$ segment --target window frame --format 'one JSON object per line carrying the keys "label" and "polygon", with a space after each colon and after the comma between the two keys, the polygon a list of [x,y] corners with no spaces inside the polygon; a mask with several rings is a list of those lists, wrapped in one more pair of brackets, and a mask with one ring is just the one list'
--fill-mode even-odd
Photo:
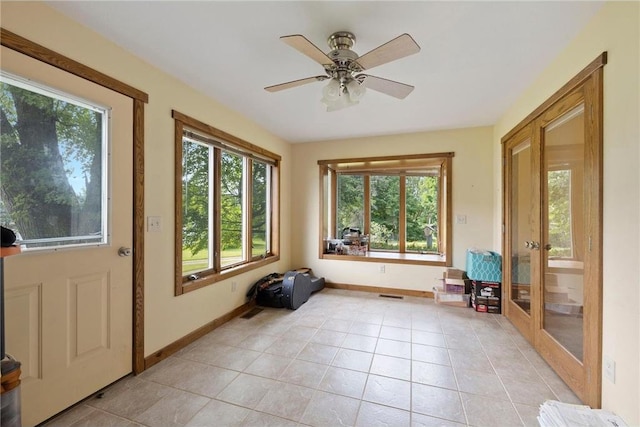
{"label": "window frame", "polygon": [[[225,132],[172,109],[172,117],[174,121],[174,139],[175,165],[174,172],[175,222],[175,256],[174,267],[176,296],[198,289],[280,260],[280,192],[279,188],[281,156]],[[208,219],[213,223],[214,254],[212,268],[198,272],[193,279],[193,272],[186,275],[182,274],[183,222],[182,206],[183,200],[182,188],[183,138],[188,131],[188,137],[213,146],[213,159],[214,163],[213,186],[214,201],[213,218]],[[220,216],[221,155],[223,150],[243,156],[243,204],[248,207],[243,214],[243,261],[222,267],[220,263],[220,240],[221,214]],[[251,252],[252,234],[251,230],[252,216],[252,166],[255,161],[267,163],[271,172],[268,176],[270,184],[267,198],[269,214],[267,228],[270,232],[269,250],[264,256],[254,257]]]}
{"label": "window frame", "polygon": [[[452,161],[454,156],[453,152],[437,153],[324,160],[318,160],[319,169],[320,197],[319,258],[324,259],[352,261],[448,266],[452,265],[453,252],[452,237]],[[393,174],[401,177],[400,184],[399,251],[368,250],[365,255],[341,255],[325,253],[326,240],[336,238],[337,204],[337,176],[342,173],[360,174],[364,175],[364,234],[369,234],[371,218],[370,187],[367,175]],[[405,181],[403,177],[419,174],[421,170],[432,169],[436,166],[440,169],[440,179],[438,213],[438,235],[440,254],[428,253],[424,254],[406,250],[406,222]]]}

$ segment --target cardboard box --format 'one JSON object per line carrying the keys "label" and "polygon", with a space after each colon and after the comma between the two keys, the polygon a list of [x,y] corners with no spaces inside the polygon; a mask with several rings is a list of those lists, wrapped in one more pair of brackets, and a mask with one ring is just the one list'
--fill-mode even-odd
{"label": "cardboard box", "polygon": [[437,304],[447,305],[461,307],[469,307],[469,294],[459,293],[453,293],[445,292],[443,288],[433,287],[434,299]]}
{"label": "cardboard box", "polygon": [[473,280],[493,282],[502,282],[502,262],[501,255],[495,252],[487,251],[475,250],[467,249],[466,264],[466,272],[468,277]]}
{"label": "cardboard box", "polygon": [[495,282],[489,282],[473,280],[472,283],[472,292],[478,296],[487,297],[496,297],[501,298],[501,283]]}

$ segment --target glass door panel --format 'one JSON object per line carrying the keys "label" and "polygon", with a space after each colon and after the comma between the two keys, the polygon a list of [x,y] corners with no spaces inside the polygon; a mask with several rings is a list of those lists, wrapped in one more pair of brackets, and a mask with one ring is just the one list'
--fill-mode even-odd
{"label": "glass door panel", "polygon": [[511,289],[510,296],[511,300],[529,315],[531,311],[531,265],[529,243],[531,239],[531,190],[532,186],[531,139],[526,139],[511,150],[510,198],[511,202],[509,209],[510,221],[510,234]]}
{"label": "glass door panel", "polygon": [[585,130],[584,117],[584,105],[580,104],[550,123],[544,128],[543,139],[543,242],[541,249],[544,269],[543,276],[544,307],[543,312],[543,327],[558,343],[579,360],[583,360],[583,310],[585,225],[585,201],[583,195]]}

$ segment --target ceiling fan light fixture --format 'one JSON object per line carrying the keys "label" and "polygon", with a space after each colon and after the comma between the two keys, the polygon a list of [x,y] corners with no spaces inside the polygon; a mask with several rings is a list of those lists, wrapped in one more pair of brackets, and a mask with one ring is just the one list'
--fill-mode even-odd
{"label": "ceiling fan light fixture", "polygon": [[322,92],[323,96],[323,102],[328,103],[335,102],[340,98],[341,92],[341,85],[339,81],[335,79],[331,79],[328,84],[324,87]]}
{"label": "ceiling fan light fixture", "polygon": [[366,93],[366,87],[364,86],[364,82],[362,83],[355,79],[351,79],[346,85],[346,89],[348,93],[350,100],[354,102],[358,102]]}

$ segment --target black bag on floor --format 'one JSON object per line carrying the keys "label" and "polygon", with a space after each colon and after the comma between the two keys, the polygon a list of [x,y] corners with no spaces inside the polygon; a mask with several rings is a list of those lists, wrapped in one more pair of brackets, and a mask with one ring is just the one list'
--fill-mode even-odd
{"label": "black bag on floor", "polygon": [[280,308],[285,307],[294,311],[307,301],[312,293],[323,289],[324,285],[324,278],[316,278],[310,275],[308,269],[289,271],[277,281],[264,287],[257,286],[257,292],[256,301],[258,305]]}

